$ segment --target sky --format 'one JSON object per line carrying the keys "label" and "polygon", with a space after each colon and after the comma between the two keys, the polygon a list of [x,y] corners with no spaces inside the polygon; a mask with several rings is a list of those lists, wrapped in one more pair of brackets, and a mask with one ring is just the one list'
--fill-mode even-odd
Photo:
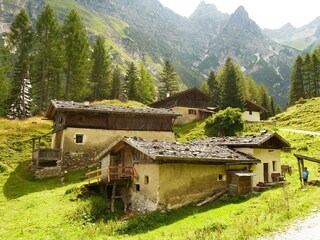
{"label": "sky", "polygon": [[[280,28],[284,25],[289,22],[296,27],[300,27],[310,22],[320,15],[320,0],[205,0],[206,3],[211,3],[217,6],[218,10],[224,13],[232,14],[240,5],[244,6],[250,17],[253,20],[262,28],[266,28],[275,29]],[[202,0],[158,0],[164,5],[180,15],[189,17],[201,1]]]}

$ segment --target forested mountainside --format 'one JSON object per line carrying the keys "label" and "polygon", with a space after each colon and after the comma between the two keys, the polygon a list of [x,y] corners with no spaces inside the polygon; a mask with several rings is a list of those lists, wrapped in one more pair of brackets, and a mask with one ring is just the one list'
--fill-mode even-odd
{"label": "forested mountainside", "polygon": [[170,59],[184,84],[188,86],[199,86],[208,74],[210,69],[217,70],[229,56],[240,64],[247,75],[252,75],[257,83],[264,83],[276,102],[284,106],[287,101],[287,96],[290,83],[290,70],[295,58],[300,52],[294,49],[275,43],[264,35],[261,30],[249,16],[244,7],[239,7],[232,16],[220,12],[214,5],[201,2],[190,18],[179,16],[164,6],[157,0],[98,0],[35,0],[13,1],[1,0],[0,5],[1,10],[0,23],[1,32],[6,30],[21,7],[25,7],[33,20],[47,2],[55,9],[58,18],[62,21],[67,13],[73,8],[79,12],[85,22],[92,41],[99,34],[103,34],[112,48],[111,52],[113,61],[125,67],[129,61],[138,61],[142,60],[155,76],[159,72],[163,59]]}

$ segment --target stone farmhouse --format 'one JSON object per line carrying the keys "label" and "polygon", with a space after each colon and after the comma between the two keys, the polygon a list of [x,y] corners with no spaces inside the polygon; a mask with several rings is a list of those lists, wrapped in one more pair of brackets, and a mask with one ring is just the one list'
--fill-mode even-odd
{"label": "stone farmhouse", "polygon": [[172,129],[173,121],[180,115],[169,110],[165,109],[144,108],[124,107],[108,105],[91,104],[87,102],[81,103],[70,101],[62,101],[52,100],[46,114],[46,118],[53,121],[53,131],[51,149],[42,149],[40,145],[41,137],[33,139],[33,168],[38,178],[55,175],[59,175],[64,171],[70,171],[83,168],[93,163],[96,156],[118,138],[122,136],[131,136],[142,137],[150,140],[173,141],[176,139]]}
{"label": "stone farmhouse", "polygon": [[246,122],[258,122],[260,121],[260,117],[261,113],[266,112],[268,111],[262,107],[258,105],[254,102],[249,100],[246,100],[245,103],[245,111],[241,114],[243,114],[243,117]]}
{"label": "stone farmhouse", "polygon": [[96,159],[101,161],[101,169],[88,173],[89,186],[99,184],[106,187],[112,193],[113,205],[115,198],[122,198],[126,206],[130,205],[132,209],[139,211],[148,211],[178,207],[191,202],[195,202],[221,192],[228,191],[237,195],[249,193],[259,183],[267,184],[278,180],[281,170],[281,164],[280,153],[281,149],[291,147],[289,143],[276,133],[270,134],[265,133],[260,135],[252,135],[237,137],[199,139],[186,143],[145,140],[137,137],[131,138],[125,137],[117,140],[98,155]]}

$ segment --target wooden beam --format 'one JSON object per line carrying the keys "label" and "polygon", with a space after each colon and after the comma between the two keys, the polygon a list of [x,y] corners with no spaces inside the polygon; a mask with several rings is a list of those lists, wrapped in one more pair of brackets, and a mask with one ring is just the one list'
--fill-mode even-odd
{"label": "wooden beam", "polygon": [[301,188],[303,188],[302,177],[302,173],[300,163],[301,159],[299,158],[297,158],[298,162],[299,177]]}

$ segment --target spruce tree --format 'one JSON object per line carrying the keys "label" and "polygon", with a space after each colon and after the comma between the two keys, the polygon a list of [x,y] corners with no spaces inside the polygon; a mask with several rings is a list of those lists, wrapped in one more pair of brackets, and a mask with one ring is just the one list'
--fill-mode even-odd
{"label": "spruce tree", "polygon": [[163,99],[176,93],[179,91],[179,80],[178,76],[171,63],[169,60],[165,60],[162,72],[161,72],[159,80],[158,95],[158,99]]}
{"label": "spruce tree", "polygon": [[65,45],[65,57],[66,61],[65,72],[66,76],[65,89],[65,100],[71,100],[80,101],[84,99],[88,93],[86,88],[87,86],[87,81],[89,74],[90,67],[89,64],[89,41],[87,33],[83,22],[78,13],[75,9],[72,9],[66,17],[63,28],[64,37]]}
{"label": "spruce tree", "polygon": [[122,91],[122,85],[121,74],[121,70],[117,67],[113,69],[112,77],[112,81],[111,98],[114,99],[118,99]]}
{"label": "spruce tree", "polygon": [[243,76],[241,72],[237,70],[237,68],[233,63],[231,59],[232,58],[228,58],[221,72],[219,72],[219,76],[222,87],[221,92],[221,100],[220,105],[222,109],[224,109],[228,107],[237,108],[241,109],[242,111],[244,108],[244,95],[243,90],[241,84],[242,81],[243,83]]}
{"label": "spruce tree", "polygon": [[110,74],[111,76],[110,67],[110,58],[108,52],[105,47],[105,40],[102,36],[98,36],[95,42],[93,49],[92,57],[91,57],[93,64],[91,72],[90,82],[92,83],[92,97],[94,100],[98,100],[110,98],[111,93]]}
{"label": "spruce tree", "polygon": [[7,45],[10,50],[15,50],[15,58],[12,85],[10,97],[10,109],[7,117],[14,118],[24,118],[30,115],[31,102],[30,93],[31,85],[30,87],[29,75],[31,58],[32,42],[33,35],[31,23],[28,15],[25,9],[21,9],[19,13],[16,17],[11,25],[6,41]]}
{"label": "spruce tree", "polygon": [[247,91],[248,95],[245,97],[249,100],[257,103],[259,102],[259,98],[258,87],[253,78],[250,76],[247,81]]}
{"label": "spruce tree", "polygon": [[262,112],[261,118],[264,120],[271,116],[271,106],[270,97],[268,92],[265,86],[261,84],[259,87],[259,92],[260,100],[259,102],[261,107],[262,107],[268,111],[263,113]]}
{"label": "spruce tree", "polygon": [[302,67],[303,73],[303,77],[305,92],[305,97],[307,98],[311,98],[312,96],[313,75],[312,62],[311,57],[309,53],[307,53],[304,60],[303,65],[303,69]]}
{"label": "spruce tree", "polygon": [[139,82],[138,87],[140,94],[140,102],[144,103],[145,104],[149,104],[153,102],[155,100],[156,94],[154,83],[153,79],[150,73],[146,68],[143,62],[141,62],[140,67],[140,78]]}
{"label": "spruce tree", "polygon": [[0,116],[5,116],[5,113],[8,107],[7,104],[7,100],[9,96],[10,86],[9,78],[7,77],[5,64],[2,58],[0,61],[0,84],[1,88],[0,95]]}
{"label": "spruce tree", "polygon": [[140,93],[138,88],[139,80],[137,69],[132,61],[126,72],[126,75],[124,81],[124,88],[125,92],[130,100],[132,100],[139,101],[141,97],[140,98]]}
{"label": "spruce tree", "polygon": [[289,104],[292,105],[298,100],[301,98],[305,98],[306,97],[305,92],[304,81],[303,64],[303,60],[301,56],[300,55],[296,58],[291,75],[291,84],[289,96]]}
{"label": "spruce tree", "polygon": [[207,83],[209,95],[210,96],[213,98],[213,104],[214,106],[218,106],[219,104],[220,90],[218,81],[215,74],[213,70],[211,70],[209,74],[209,76],[207,80]]}
{"label": "spruce tree", "polygon": [[317,97],[319,96],[320,78],[320,62],[318,54],[317,55],[316,50],[312,55],[311,57],[312,61],[311,63],[312,67],[312,73],[313,71],[312,77],[313,75],[312,82],[312,92],[311,90],[312,97]]}
{"label": "spruce tree", "polygon": [[[43,111],[45,111],[51,98],[56,98],[60,96],[61,92],[57,93],[54,89],[61,85],[61,82],[57,80],[56,75],[62,72],[62,54],[59,47],[62,43],[60,34],[60,30],[56,16],[51,6],[47,5],[40,14],[37,19],[36,25],[35,44],[35,59],[33,67],[33,97],[36,104],[36,109],[39,114]],[[62,91],[60,86],[58,91]]]}

